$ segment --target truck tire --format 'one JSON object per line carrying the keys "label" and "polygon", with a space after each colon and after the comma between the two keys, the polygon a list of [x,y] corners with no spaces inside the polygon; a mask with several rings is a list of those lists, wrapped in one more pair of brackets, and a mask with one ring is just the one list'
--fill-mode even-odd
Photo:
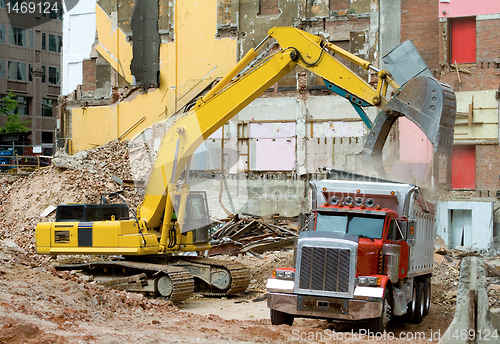
{"label": "truck tire", "polygon": [[417,289],[417,283],[414,279],[413,284],[412,297],[410,303],[409,302],[407,306],[406,321],[408,322],[412,322],[414,321],[416,305]]}
{"label": "truck tire", "polygon": [[431,301],[431,281],[430,277],[426,277],[424,280],[423,286],[424,290],[424,306],[423,315],[424,317],[428,315]]}
{"label": "truck tire", "polygon": [[418,324],[422,322],[424,314],[425,302],[424,290],[424,286],[423,282],[418,282],[416,287],[415,304],[413,323]]}
{"label": "truck tire", "polygon": [[367,325],[368,329],[375,333],[383,333],[387,328],[389,323],[392,316],[392,308],[391,303],[390,294],[387,289],[384,294],[384,298],[383,302],[382,313],[380,317],[368,320]]}
{"label": "truck tire", "polygon": [[294,315],[293,315],[276,310],[272,309],[270,311],[270,317],[272,325],[287,325],[292,326],[294,321]]}

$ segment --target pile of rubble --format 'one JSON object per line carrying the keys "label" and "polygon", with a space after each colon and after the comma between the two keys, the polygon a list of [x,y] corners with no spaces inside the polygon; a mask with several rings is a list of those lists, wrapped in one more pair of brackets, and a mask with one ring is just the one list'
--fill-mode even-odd
{"label": "pile of rubble", "polygon": [[[53,161],[53,165],[38,170],[26,176],[15,177],[7,175],[0,178],[0,239],[12,239],[22,248],[32,255],[35,251],[34,232],[37,223],[45,221],[53,221],[56,216],[53,212],[45,217],[41,216],[46,209],[54,209],[58,204],[73,203],[99,203],[102,193],[120,192],[133,210],[142,201],[142,196],[133,185],[129,186],[116,184],[113,180],[132,180],[132,174],[129,162],[129,148],[127,142],[112,141],[102,146],[70,156],[59,154]],[[115,197],[114,202],[119,201]]]}
{"label": "pile of rubble", "polygon": [[452,249],[448,249],[443,245],[437,244],[435,248],[433,280],[433,287],[439,292],[433,293],[433,303],[439,305],[444,306],[452,310],[457,300],[458,290],[458,283],[460,272],[460,263],[463,258],[471,256],[477,256],[483,258],[487,272],[488,293],[490,309],[500,307],[500,269],[496,268],[500,266],[500,254],[494,250],[485,250],[481,251],[468,249],[466,250],[460,248]]}

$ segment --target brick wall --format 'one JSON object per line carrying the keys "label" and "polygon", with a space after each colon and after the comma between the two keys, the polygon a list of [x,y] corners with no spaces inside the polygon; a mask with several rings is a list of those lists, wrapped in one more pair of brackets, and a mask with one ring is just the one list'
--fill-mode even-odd
{"label": "brick wall", "polygon": [[493,90],[498,90],[500,83],[500,70],[495,63],[484,63],[480,63],[463,65],[459,65],[459,70],[467,70],[470,74],[464,72],[460,72],[460,81],[459,79],[456,70],[445,65],[442,70],[439,79],[447,83],[453,88],[455,92],[470,91]]}
{"label": "brick wall", "polygon": [[431,71],[439,70],[439,37],[438,1],[430,0],[401,0],[401,43],[408,39],[412,40],[427,64]]}
{"label": "brick wall", "polygon": [[491,19],[489,20],[480,20],[476,21],[477,47],[477,62],[491,62],[493,61],[500,62],[500,19]]}
{"label": "brick wall", "polygon": [[96,87],[96,63],[97,59],[85,59],[87,60],[83,60],[83,68],[82,91],[83,92],[95,91]]}
{"label": "brick wall", "polygon": [[493,145],[476,145],[476,189],[490,192],[490,196],[494,197],[497,190],[500,190],[500,182],[499,178],[500,170],[500,147],[497,143]]}

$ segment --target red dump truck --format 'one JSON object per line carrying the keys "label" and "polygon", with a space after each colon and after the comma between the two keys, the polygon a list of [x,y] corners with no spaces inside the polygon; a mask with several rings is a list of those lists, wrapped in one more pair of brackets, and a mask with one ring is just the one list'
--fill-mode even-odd
{"label": "red dump truck", "polygon": [[383,182],[328,180],[309,182],[312,189],[312,213],[305,230],[301,232],[296,245],[294,259],[294,268],[277,268],[267,283],[268,303],[272,325],[292,324],[295,317],[304,317],[354,321],[366,321],[367,329],[377,332],[384,332],[392,316],[406,315],[409,322],[420,323],[428,312],[430,303],[435,225],[434,217],[417,186],[387,181]]}

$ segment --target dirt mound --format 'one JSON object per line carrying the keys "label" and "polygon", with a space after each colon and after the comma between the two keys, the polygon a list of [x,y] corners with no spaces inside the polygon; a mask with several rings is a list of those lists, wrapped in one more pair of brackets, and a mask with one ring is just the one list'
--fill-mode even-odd
{"label": "dirt mound", "polygon": [[14,319],[6,317],[0,317],[0,323],[4,323],[0,330],[0,343],[23,343],[27,344],[50,343],[65,343],[66,341],[63,337],[52,334],[48,334],[39,329],[38,327],[30,324],[24,324]]}

